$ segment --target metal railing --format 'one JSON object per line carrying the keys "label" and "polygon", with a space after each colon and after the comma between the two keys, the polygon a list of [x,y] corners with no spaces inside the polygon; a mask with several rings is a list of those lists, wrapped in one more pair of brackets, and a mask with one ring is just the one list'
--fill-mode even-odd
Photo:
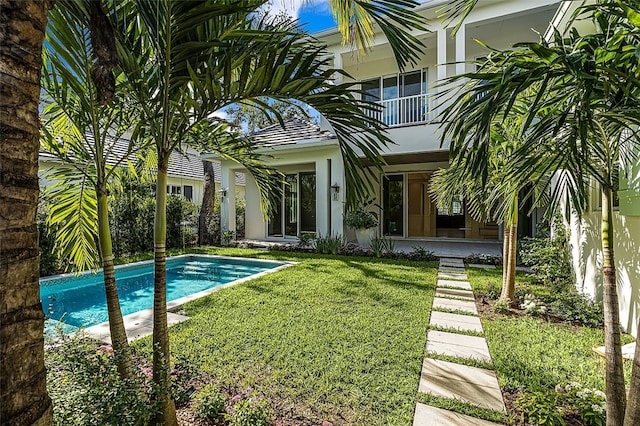
{"label": "metal railing", "polygon": [[423,123],[429,121],[429,115],[428,94],[420,94],[411,96],[387,100],[379,101],[377,103],[383,106],[384,110],[376,112],[366,112],[371,117],[376,118],[381,121],[386,125],[390,127],[414,124]]}

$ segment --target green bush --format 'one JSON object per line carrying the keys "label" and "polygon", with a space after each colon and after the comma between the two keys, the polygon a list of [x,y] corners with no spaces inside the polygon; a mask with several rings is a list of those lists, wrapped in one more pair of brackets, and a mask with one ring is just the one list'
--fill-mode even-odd
{"label": "green bush", "polygon": [[41,277],[58,274],[64,269],[61,260],[54,251],[54,249],[56,238],[56,231],[55,227],[49,227],[46,222],[46,214],[43,210],[47,208],[46,201],[41,199],[40,202],[37,218],[37,223],[39,238],[39,273]]}
{"label": "green bush", "polygon": [[194,410],[196,414],[202,417],[216,418],[225,412],[226,399],[219,389],[212,384],[206,384],[194,398]]}
{"label": "green bush", "polygon": [[519,409],[523,411],[522,422],[526,420],[531,424],[549,426],[562,426],[566,425],[564,418],[563,412],[559,406],[561,403],[561,398],[559,394],[554,391],[546,392],[543,391],[527,393],[519,396],[516,400],[516,404]]}
{"label": "green bush", "polygon": [[602,303],[595,302],[588,297],[575,291],[571,291],[558,296],[549,306],[551,314],[567,321],[595,328],[602,327],[604,323],[603,307]]}
{"label": "green bush", "polygon": [[53,401],[54,413],[54,425],[147,425],[153,415],[155,407],[150,396],[152,387],[150,381],[143,374],[138,374],[130,380],[125,381],[119,378],[113,354],[110,346],[104,345],[100,346],[92,340],[79,336],[77,337],[64,337],[63,343],[47,350],[45,354],[45,361],[47,369],[47,387]]}
{"label": "green bush", "polygon": [[229,422],[229,426],[269,426],[270,424],[271,411],[265,401],[259,400],[248,399],[246,400],[241,400],[234,405],[226,417]]}
{"label": "green bush", "polygon": [[568,251],[566,243],[567,239],[567,233],[561,221],[557,218],[554,223],[554,232],[552,236],[548,225],[542,225],[535,239],[524,239],[521,249],[521,255],[523,263],[531,268],[534,276],[537,281],[557,291],[566,291],[573,288],[574,280],[572,271],[572,267],[568,259]]}
{"label": "green bush", "polygon": [[330,235],[320,236],[316,239],[316,252],[323,254],[338,254],[339,249],[345,245],[344,238],[340,235],[333,236],[329,234]]}
{"label": "green bush", "polygon": [[376,227],[378,224],[377,214],[367,209],[373,204],[374,200],[369,200],[369,201],[362,203],[355,208],[346,212],[344,216],[344,224],[354,229],[367,229]]}

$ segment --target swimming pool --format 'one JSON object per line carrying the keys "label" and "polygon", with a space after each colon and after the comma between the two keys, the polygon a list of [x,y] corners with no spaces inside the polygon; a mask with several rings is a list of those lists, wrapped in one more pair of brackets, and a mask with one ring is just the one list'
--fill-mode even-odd
{"label": "swimming pool", "polygon": [[[282,262],[203,255],[185,255],[167,258],[167,301],[172,305],[181,304],[207,294],[217,288],[284,267],[288,263]],[[88,327],[108,321],[102,269],[98,273],[88,272],[77,275],[69,274],[40,279],[40,293],[43,309],[50,323],[57,323],[68,333],[80,327]],[[153,260],[115,267],[115,271],[121,308],[123,316],[153,307]]]}

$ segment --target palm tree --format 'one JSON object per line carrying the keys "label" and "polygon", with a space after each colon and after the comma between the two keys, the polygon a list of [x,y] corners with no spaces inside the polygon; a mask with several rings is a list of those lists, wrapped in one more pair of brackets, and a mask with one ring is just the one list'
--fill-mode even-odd
{"label": "palm tree", "polygon": [[[522,122],[522,115],[518,116],[513,115],[494,122],[491,129],[490,142],[487,146],[488,150],[484,156],[485,164],[483,168],[487,173],[487,178],[484,182],[473,173],[467,158],[472,153],[464,149],[450,159],[449,167],[435,172],[431,182],[430,191],[440,206],[448,206],[460,194],[464,195],[465,201],[469,214],[476,220],[480,222],[491,220],[502,223],[504,228],[503,251],[503,284],[500,299],[506,299],[512,305],[515,301],[515,274],[518,220],[521,194],[526,189],[527,196],[533,196],[536,200],[540,200],[538,185],[527,188],[537,181],[532,174],[520,174],[516,176],[510,171],[513,155],[522,145],[531,142],[522,137],[520,130]],[[520,105],[519,112],[525,111],[524,105]]]}
{"label": "palm tree", "polygon": [[56,201],[50,210],[48,222],[59,227],[56,245],[58,250],[72,260],[75,268],[81,270],[97,267],[100,260],[102,265],[111,339],[120,376],[125,379],[131,376],[132,362],[118,296],[108,212],[108,185],[117,169],[133,151],[134,146],[130,142],[127,153],[117,152],[115,143],[131,123],[133,107],[125,104],[121,75],[116,82],[114,72],[117,62],[113,30],[99,2],[60,1],[50,13],[44,52],[43,85],[47,104],[43,111],[45,129],[42,140],[43,147],[62,161],[55,174],[49,177],[57,182],[49,188]]}
{"label": "palm tree", "polygon": [[39,149],[39,127],[38,112],[40,85],[41,54],[48,11],[51,6],[51,2],[33,1],[2,2],[2,23],[0,31],[0,84],[2,88],[0,99],[0,187],[0,300],[0,369],[2,373],[0,380],[0,417],[3,423],[15,425],[47,425],[52,423],[52,405],[46,389],[46,375],[44,363],[44,314],[40,303],[38,275],[38,233],[36,225],[38,194],[37,160]]}
{"label": "palm tree", "polygon": [[[500,114],[510,115],[516,99],[533,86],[537,90],[523,124],[523,130],[533,140],[539,139],[540,143],[525,145],[515,153],[519,160],[514,173],[530,169],[551,173],[556,172],[557,184],[553,189],[554,200],[567,195],[574,210],[579,214],[583,212],[591,182],[595,181],[601,187],[602,207],[601,234],[603,257],[606,363],[607,425],[623,425],[625,413],[625,389],[622,371],[619,312],[613,251],[612,199],[617,187],[618,166],[620,159],[633,160],[639,146],[635,129],[640,123],[640,88],[638,59],[634,54],[638,41],[638,27],[626,18],[626,11],[613,3],[578,9],[578,14],[592,18],[596,28],[593,34],[580,35],[575,29],[563,37],[557,32],[553,46],[546,42],[520,44],[510,51],[493,51],[489,56],[498,69],[485,69],[459,77],[469,79],[462,89],[462,93],[444,113],[454,118],[444,126],[444,132],[452,138],[451,149],[455,155],[465,150],[471,150],[469,162],[472,171],[484,178],[481,168],[492,121]],[[640,392],[640,373],[635,373],[630,395]],[[630,3],[638,10],[638,1]],[[626,418],[638,419],[637,413]]]}

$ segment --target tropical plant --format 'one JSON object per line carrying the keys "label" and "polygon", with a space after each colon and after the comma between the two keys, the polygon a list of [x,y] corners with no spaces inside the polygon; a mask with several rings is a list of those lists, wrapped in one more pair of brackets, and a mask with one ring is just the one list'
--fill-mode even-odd
{"label": "tropical plant", "polygon": [[577,17],[593,20],[593,32],[582,35],[574,27],[564,35],[556,31],[553,42],[522,43],[507,51],[491,51],[489,58],[493,65],[489,69],[482,67],[476,72],[463,75],[455,80],[462,85],[462,96],[455,97],[443,115],[454,118],[444,125],[444,132],[451,137],[451,152],[456,155],[465,150],[471,150],[470,168],[485,183],[488,175],[483,169],[492,123],[497,117],[510,115],[517,100],[525,91],[535,88],[521,132],[539,143],[523,145],[514,158],[513,176],[531,170],[557,174],[552,194],[556,202],[566,196],[571,202],[571,208],[578,214],[583,213],[593,181],[601,188],[602,206],[601,234],[602,239],[605,322],[607,425],[637,424],[640,414],[640,355],[632,376],[629,408],[625,416],[625,390],[620,343],[620,324],[613,247],[612,199],[617,187],[619,160],[633,161],[638,148],[636,129],[640,122],[640,104],[639,57],[635,54],[640,34],[638,14],[640,1],[627,2],[604,2],[578,9]]}
{"label": "tropical plant", "polygon": [[46,105],[42,112],[45,122],[42,143],[44,149],[58,158],[61,163],[47,178],[53,182],[48,189],[49,196],[56,201],[49,208],[48,225],[57,228],[56,249],[70,260],[76,270],[95,268],[102,263],[111,337],[120,374],[124,379],[131,375],[131,357],[118,297],[108,210],[108,186],[118,166],[126,161],[133,148],[131,142],[126,153],[117,152],[115,142],[128,127],[133,109],[130,105],[125,105],[125,97],[117,83],[123,79],[113,74],[117,63],[112,27],[99,2],[82,3],[62,0],[50,13],[43,59],[42,85]]}
{"label": "tropical plant", "polygon": [[368,229],[376,227],[378,224],[378,219],[376,213],[368,209],[372,206],[375,200],[367,200],[369,201],[359,203],[353,208],[347,211],[344,216],[344,224],[355,229]]}
{"label": "tropical plant", "polygon": [[[459,150],[452,155],[449,167],[435,172],[431,180],[430,192],[440,206],[448,206],[460,194],[464,195],[469,213],[477,221],[493,220],[503,224],[504,229],[503,248],[503,281],[501,297],[513,304],[515,300],[515,276],[518,220],[522,193],[534,198],[538,202],[545,199],[539,195],[546,182],[536,176],[541,175],[534,169],[516,175],[511,172],[514,156],[520,147],[532,142],[521,131],[528,100],[522,96],[513,107],[511,116],[498,116],[492,123],[484,155],[477,159],[484,161],[483,168],[486,174],[486,180],[478,179],[470,159],[478,154],[471,150]],[[492,66],[488,61],[481,64],[487,68]]]}

